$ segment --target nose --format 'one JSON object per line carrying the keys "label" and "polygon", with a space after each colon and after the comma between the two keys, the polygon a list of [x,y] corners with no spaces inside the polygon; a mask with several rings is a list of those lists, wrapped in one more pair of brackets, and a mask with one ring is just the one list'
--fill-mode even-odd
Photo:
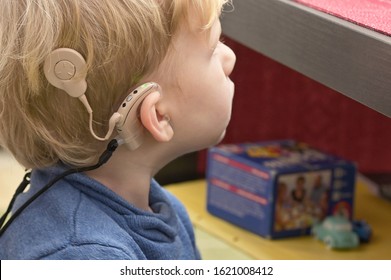
{"label": "nose", "polygon": [[232,73],[236,62],[236,56],[232,49],[230,48],[226,45],[222,43],[222,60],[223,70],[227,77],[228,76]]}

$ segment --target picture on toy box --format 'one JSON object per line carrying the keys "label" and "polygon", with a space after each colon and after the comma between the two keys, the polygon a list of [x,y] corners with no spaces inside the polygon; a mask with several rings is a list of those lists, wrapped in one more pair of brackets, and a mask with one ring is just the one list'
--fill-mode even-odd
{"label": "picture on toy box", "polygon": [[264,142],[223,145],[211,148],[208,153],[207,182],[208,186],[207,199],[207,209],[212,214],[250,231],[268,238],[278,238],[310,234],[311,225],[322,220],[327,216],[335,214],[343,215],[348,219],[352,219],[356,167],[354,163],[333,155],[322,152],[303,143],[292,140],[280,140]]}
{"label": "picture on toy box", "polygon": [[276,202],[275,205],[275,215],[274,230],[278,232],[279,231],[305,228],[311,226],[314,220],[322,220],[328,213],[329,194],[332,174],[330,170],[326,170],[322,171],[310,172],[299,174],[282,175],[278,177]]}

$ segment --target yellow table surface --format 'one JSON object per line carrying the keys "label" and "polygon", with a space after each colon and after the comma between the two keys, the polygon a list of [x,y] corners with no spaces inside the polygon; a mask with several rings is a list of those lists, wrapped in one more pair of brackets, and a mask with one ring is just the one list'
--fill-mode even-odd
{"label": "yellow table surface", "polygon": [[376,260],[385,259],[391,259],[391,202],[385,200],[373,195],[363,183],[359,181],[357,185],[355,197],[355,218],[360,219],[365,219],[371,226],[373,230],[373,236],[371,242],[367,244],[362,244],[358,248],[350,250],[331,250],[326,248],[326,245],[310,236],[294,237],[284,239],[270,240],[257,235],[240,228],[208,213],[206,209],[206,182],[202,180],[187,182],[169,185],[167,189],[183,202],[187,209],[191,219],[195,226],[215,236],[247,254],[255,259],[301,259],[305,260],[316,259],[326,259],[330,260],[343,259],[357,260],[362,259]]}

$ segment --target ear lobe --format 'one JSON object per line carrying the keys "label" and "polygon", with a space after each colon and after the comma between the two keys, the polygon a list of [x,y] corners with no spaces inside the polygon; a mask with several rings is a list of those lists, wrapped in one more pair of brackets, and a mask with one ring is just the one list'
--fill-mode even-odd
{"label": "ear lobe", "polygon": [[167,117],[163,112],[159,112],[157,105],[161,97],[160,92],[156,91],[149,94],[145,98],[142,103],[140,107],[140,118],[143,125],[151,134],[157,141],[162,142],[167,142],[171,140],[174,134],[173,129]]}

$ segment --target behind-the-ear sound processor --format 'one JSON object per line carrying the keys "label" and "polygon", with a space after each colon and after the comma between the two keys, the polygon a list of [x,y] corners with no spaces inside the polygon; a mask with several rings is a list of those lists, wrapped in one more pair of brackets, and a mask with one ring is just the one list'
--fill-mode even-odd
{"label": "behind-the-ear sound processor", "polygon": [[44,73],[49,83],[55,87],[66,92],[69,96],[80,99],[90,116],[89,123],[90,132],[97,140],[104,141],[108,140],[111,136],[115,127],[119,135],[130,150],[136,149],[142,144],[143,136],[143,127],[140,122],[138,116],[139,106],[147,95],[155,91],[160,91],[160,87],[157,83],[149,82],[142,85],[131,91],[122,102],[118,110],[109,118],[109,127],[106,136],[100,137],[95,134],[93,128],[93,111],[85,95],[87,88],[86,75],[87,77],[87,65],[85,60],[82,55],[75,50],[67,48],[60,48],[53,51],[46,59],[44,65]]}

